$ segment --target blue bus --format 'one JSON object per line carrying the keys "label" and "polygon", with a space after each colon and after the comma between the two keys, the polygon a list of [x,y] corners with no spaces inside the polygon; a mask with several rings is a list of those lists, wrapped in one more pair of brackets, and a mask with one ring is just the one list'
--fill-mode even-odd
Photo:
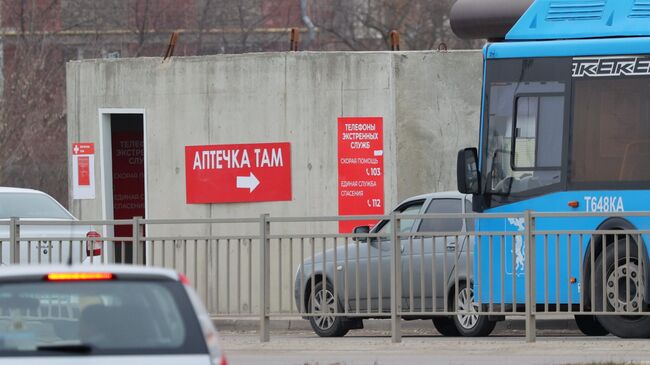
{"label": "blue bus", "polygon": [[[597,217],[546,218],[537,220],[537,230],[585,230],[611,233],[586,236],[585,242],[578,244],[577,236],[547,237],[546,244],[535,245],[536,275],[545,278],[534,292],[537,305],[552,303],[570,311],[580,302],[584,311],[593,311],[602,315],[576,315],[577,326],[588,335],[614,334],[621,337],[650,338],[650,316],[607,315],[603,312],[650,311],[650,275],[646,242],[650,235],[612,235],[617,230],[650,230],[650,217],[626,216],[620,212],[650,211],[650,0],[459,0],[452,9],[451,21],[454,32],[461,37],[489,39],[484,49],[484,71],[480,139],[478,147],[461,150],[458,157],[458,186],[462,193],[473,194],[474,211],[488,213],[557,212],[585,212],[602,213]],[[480,302],[524,304],[524,274],[523,243],[512,237],[509,249],[499,244],[490,247],[484,238],[477,241],[477,271],[474,287]],[[478,231],[521,231],[526,229],[522,218],[482,219],[477,222]],[[545,256],[559,259],[550,269],[539,262]],[[626,295],[620,295],[602,286],[618,286]]]}

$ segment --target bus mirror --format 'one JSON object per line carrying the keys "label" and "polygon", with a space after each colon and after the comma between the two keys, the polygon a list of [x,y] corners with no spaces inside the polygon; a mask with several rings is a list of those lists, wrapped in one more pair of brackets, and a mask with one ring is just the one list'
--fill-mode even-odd
{"label": "bus mirror", "polygon": [[458,152],[457,169],[457,183],[459,192],[466,194],[479,194],[479,181],[477,149],[475,148],[466,148]]}

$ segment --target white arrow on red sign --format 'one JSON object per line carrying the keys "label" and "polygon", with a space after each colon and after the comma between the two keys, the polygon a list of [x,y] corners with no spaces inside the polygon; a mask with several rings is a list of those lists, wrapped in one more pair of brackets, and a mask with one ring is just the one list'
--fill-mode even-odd
{"label": "white arrow on red sign", "polygon": [[249,189],[250,194],[251,193],[258,187],[260,183],[256,176],[251,172],[249,176],[237,176],[237,188],[245,189]]}

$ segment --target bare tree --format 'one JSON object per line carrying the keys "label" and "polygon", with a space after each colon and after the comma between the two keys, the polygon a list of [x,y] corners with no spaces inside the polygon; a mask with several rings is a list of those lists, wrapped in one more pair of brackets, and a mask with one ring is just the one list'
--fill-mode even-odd
{"label": "bare tree", "polygon": [[389,35],[392,30],[397,30],[401,33],[402,49],[417,50],[435,49],[443,43],[450,47],[476,48],[480,43],[476,44],[462,41],[455,37],[449,28],[449,13],[454,0],[314,0],[311,7],[314,14],[316,24],[321,31],[319,48],[347,49],[355,51],[368,50],[383,50],[388,49],[390,40]]}
{"label": "bare tree", "polygon": [[207,29],[209,23],[209,19],[217,10],[218,6],[217,1],[213,0],[203,0],[203,4],[200,7],[199,16],[197,20],[197,33],[196,48],[198,54],[203,54],[203,47],[204,35]]}
{"label": "bare tree", "polygon": [[384,50],[388,48],[389,32],[394,29],[400,30],[403,50],[435,49],[443,41],[451,48],[475,48],[482,42],[461,42],[450,32],[448,15],[453,0],[101,0],[0,0],[2,8],[3,56],[3,79],[0,100],[0,184],[35,188],[47,191],[61,202],[67,202],[67,154],[65,108],[65,62],[71,59],[117,57],[159,56],[163,54],[170,33],[176,29],[182,32],[175,55],[185,55],[287,50],[289,45],[289,27],[300,27],[317,38],[311,43],[309,37],[303,37],[303,46],[313,50]]}
{"label": "bare tree", "polygon": [[293,0],[201,0],[202,5],[200,14],[197,24],[198,31],[197,42],[197,54],[216,53],[242,53],[254,51],[276,51],[288,49],[288,28],[301,26],[299,2]]}
{"label": "bare tree", "polygon": [[0,106],[0,178],[0,184],[5,185],[37,188],[49,192],[61,201],[65,201],[67,194],[66,180],[66,135],[65,116],[61,107],[64,102],[64,95],[56,85],[64,85],[64,64],[62,51],[50,42],[49,29],[60,29],[59,25],[51,20],[59,7],[59,0],[51,0],[35,5],[33,1],[21,0],[4,3],[3,10],[8,19],[12,19],[15,35],[12,43],[4,45],[4,88]]}
{"label": "bare tree", "polygon": [[153,52],[147,50],[147,46],[153,46],[152,42],[159,45],[161,41],[160,36],[164,33],[168,34],[173,30],[185,28],[189,25],[187,20],[189,11],[192,9],[193,2],[189,1],[167,0],[132,0],[132,5],[131,9],[134,16],[134,23],[137,35],[137,41],[129,55],[133,57],[148,56],[152,56],[154,52],[160,52],[157,50]]}

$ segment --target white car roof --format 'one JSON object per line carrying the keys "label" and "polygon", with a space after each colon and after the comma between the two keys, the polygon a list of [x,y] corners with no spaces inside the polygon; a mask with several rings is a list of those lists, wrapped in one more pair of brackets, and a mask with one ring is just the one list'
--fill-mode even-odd
{"label": "white car roof", "polygon": [[22,188],[8,187],[0,187],[0,193],[25,193],[42,194],[46,194],[43,192],[38,190]]}
{"label": "white car roof", "polygon": [[13,277],[20,277],[46,275],[50,273],[84,272],[108,272],[119,276],[120,274],[127,275],[132,275],[158,277],[165,277],[174,280],[179,280],[179,275],[175,271],[167,269],[132,265],[116,265],[111,265],[20,265],[12,265],[0,267],[0,279],[5,279]]}
{"label": "white car roof", "polygon": [[[15,194],[15,193],[39,195],[48,197],[58,205],[62,210],[66,212],[67,216],[72,220],[77,220],[68,210],[52,197],[46,193],[38,190],[32,189],[23,188],[7,187],[0,187],[0,194]],[[47,219],[51,217],[37,217]],[[20,216],[16,218],[21,218]]]}
{"label": "white car roof", "polygon": [[447,191],[443,192],[437,192],[420,195],[408,198],[401,203],[405,203],[416,200],[431,199],[462,199],[464,198],[471,201],[471,195],[463,194],[457,191]]}

